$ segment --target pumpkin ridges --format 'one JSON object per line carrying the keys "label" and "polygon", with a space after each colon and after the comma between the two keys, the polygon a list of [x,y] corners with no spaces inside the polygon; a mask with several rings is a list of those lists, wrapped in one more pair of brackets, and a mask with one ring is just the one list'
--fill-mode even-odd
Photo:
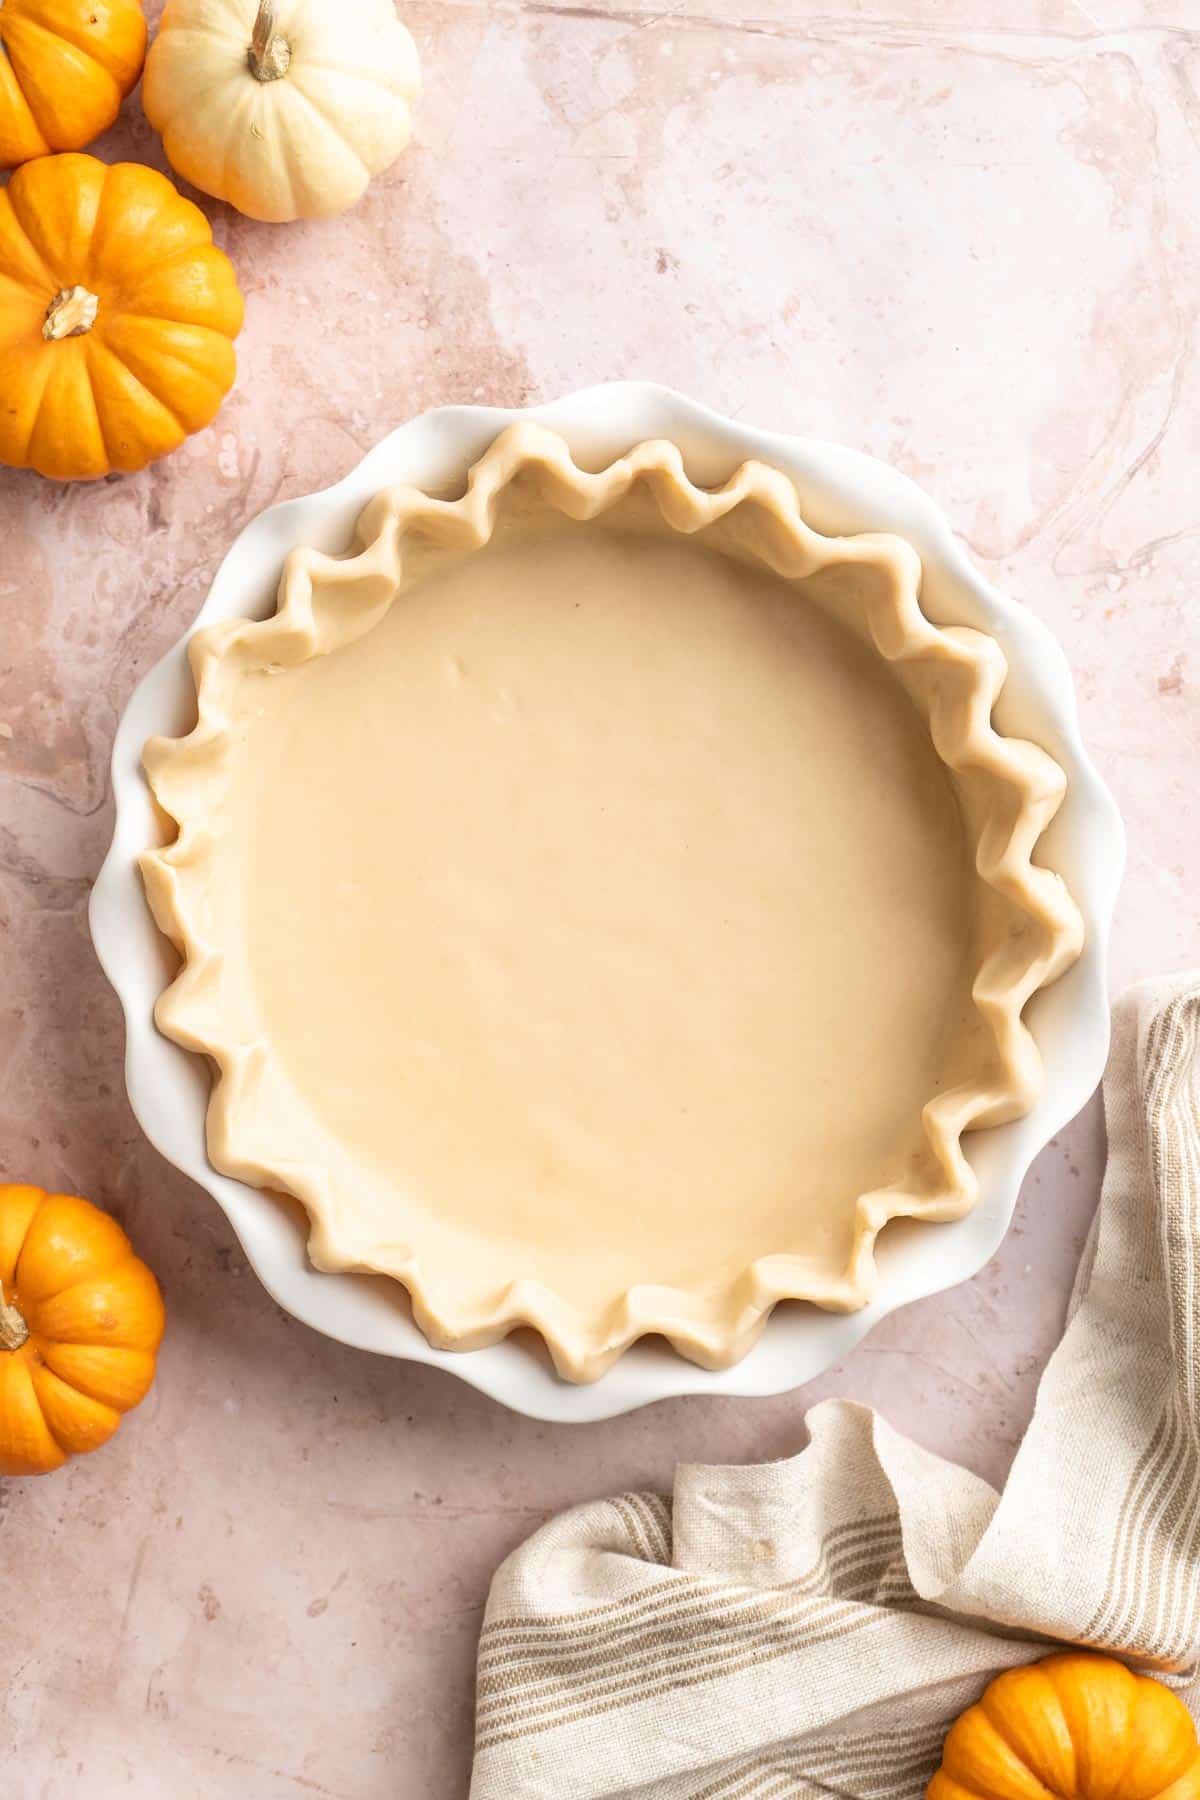
{"label": "pumpkin ridges", "polygon": [[131,1253],[129,1259],[103,1277],[77,1284],[32,1308],[26,1318],[32,1333],[39,1338],[79,1346],[109,1346],[157,1352],[166,1322],[159,1289],[150,1270]]}
{"label": "pumpkin ridges", "polygon": [[8,187],[0,191],[0,258],[10,279],[30,289],[45,290],[47,304],[60,284],[54,272],[28,235],[13,203],[13,188],[18,185],[18,177],[14,176]]}
{"label": "pumpkin ridges", "polygon": [[1008,1745],[1052,1794],[1067,1794],[1075,1791],[1077,1775],[1075,1748],[1056,1688],[1039,1665],[1031,1665],[1007,1671],[992,1682],[979,1703],[982,1713]]}
{"label": "pumpkin ridges", "polygon": [[93,232],[107,175],[106,166],[79,152],[38,159],[18,169],[6,190],[17,221],[51,280],[51,298],[58,289],[82,279],[87,268]]}
{"label": "pumpkin ridges", "polygon": [[150,391],[99,336],[92,335],[87,352],[100,417],[112,467],[128,474],[177,448],[187,434],[187,428],[171,408]]}
{"label": "pumpkin ridges", "polygon": [[982,1778],[983,1790],[995,1800],[1057,1800],[1055,1796],[1028,1767],[987,1715],[978,1706],[957,1722],[948,1734],[943,1751],[943,1767],[947,1775],[965,1787]]}
{"label": "pumpkin ridges", "polygon": [[166,1317],[157,1284],[116,1221],[76,1195],[49,1195],[36,1187],[0,1183],[0,1258],[11,1279],[0,1316],[0,1474],[39,1474],[59,1467],[69,1456],[96,1448],[115,1432],[123,1414],[143,1398],[152,1381]]}
{"label": "pumpkin ridges", "polygon": [[8,352],[0,352],[0,395],[4,395],[6,402],[17,396],[24,402],[21,412],[0,401],[0,458],[17,466],[24,466],[28,461],[29,445],[50,371],[49,356],[31,356],[25,345],[17,344]]}
{"label": "pumpkin ridges", "polygon": [[[20,338],[35,338],[45,319],[45,307],[39,296],[33,295],[27,287],[0,272],[0,331],[8,330],[8,340],[0,339],[0,348]],[[21,317],[22,309],[26,316]]]}
{"label": "pumpkin ridges", "polygon": [[[271,110],[266,104],[264,92],[259,84],[251,82],[229,103],[225,123],[225,138],[221,177],[222,188],[231,194],[242,177],[236,166],[239,146],[260,160],[269,154],[269,147],[274,129]],[[254,114],[249,132],[244,130],[245,117]]]}
{"label": "pumpkin ridges", "polygon": [[[192,21],[185,27],[173,28],[173,35],[178,39],[195,36],[213,40],[227,45],[231,42],[236,45],[248,40],[248,34],[244,29],[235,32],[230,25]],[[160,29],[173,23],[171,16],[174,10],[169,1],[158,21]]]}
{"label": "pumpkin ridges", "polygon": [[[39,85],[48,87],[52,95],[60,81],[68,81],[75,72],[87,75],[89,71],[74,63],[73,53],[111,84],[120,97],[120,84],[115,74],[94,53],[90,45],[77,43],[60,31],[49,26],[33,13],[15,11],[8,0],[4,9],[10,15],[5,34],[5,46],[27,96],[26,77],[22,72],[22,63],[34,62],[35,66],[60,55],[67,66],[48,70],[48,80],[42,81],[39,74]],[[14,32],[19,54],[13,57]],[[40,129],[48,130],[39,120]]]}
{"label": "pumpkin ridges", "polygon": [[156,53],[153,65],[148,62],[143,92],[143,103],[149,122],[164,138],[181,112],[185,115],[195,107],[201,107],[227,84],[227,72],[214,73],[206,86],[193,85],[186,102],[170,108],[163,100],[159,92],[160,82],[169,82],[188,71],[191,61],[191,51],[186,41],[191,36],[208,37],[227,45],[232,34],[211,30],[197,31],[192,25],[176,29],[164,43],[162,30],[166,23],[165,14],[154,46]]}
{"label": "pumpkin ridges", "polygon": [[[23,167],[0,195],[0,460],[62,479],[99,477],[113,469],[132,471],[165,454],[214,417],[237,372],[232,342],[243,323],[244,305],[230,261],[214,246],[205,216],[159,173],[127,163],[108,168],[89,156],[45,157]],[[132,346],[127,367],[120,345]]]}
{"label": "pumpkin ridges", "polygon": [[[139,284],[132,291],[122,286],[114,292],[122,312],[137,311],[130,303],[130,293],[139,293],[146,284],[151,283],[160,275],[171,274],[194,263],[202,263],[208,255],[216,258],[222,264],[232,268],[225,253],[210,237],[186,246],[171,256],[156,256],[153,264],[139,270]],[[150,316],[159,319],[167,316],[156,311]]]}
{"label": "pumpkin ridges", "polygon": [[146,270],[143,277],[124,289],[111,310],[117,316],[210,332],[227,339],[231,348],[244,322],[244,302],[227,258],[215,245],[201,246],[165,264]]}
{"label": "pumpkin ridges", "polygon": [[[1200,1800],[1200,1751],[1195,1726],[1184,1703],[1158,1680],[1134,1673],[1113,1658],[1091,1652],[1064,1651],[994,1678],[981,1699],[958,1719],[945,1740],[942,1765],[927,1788],[927,1800],[1014,1800],[1029,1787],[1014,1789],[1011,1768],[996,1753],[997,1735],[1003,1736],[1023,1763],[1035,1786],[1078,1800]],[[1038,1747],[1059,1737],[1056,1710],[1069,1733],[1075,1769],[1062,1768],[1052,1782],[1050,1768],[1037,1766]]]}
{"label": "pumpkin ridges", "polygon": [[23,1352],[0,1354],[0,1475],[17,1476],[46,1472],[59,1467],[66,1461],[66,1452],[53,1436],[42,1414],[29,1370],[29,1357]]}
{"label": "pumpkin ridges", "polygon": [[209,374],[213,353],[231,357],[235,354],[232,341],[227,334],[209,326],[193,324],[159,315],[138,313],[123,309],[103,334],[102,341],[114,352],[122,355],[130,337],[143,337],[148,341],[141,351],[142,355],[153,353],[217,385],[216,378]]}
{"label": "pumpkin ridges", "polygon": [[0,166],[15,166],[54,152],[76,150],[113,124],[124,98],[136,83],[145,56],[146,24],[139,0],[4,0],[0,25]]}
{"label": "pumpkin ridges", "polygon": [[198,29],[217,37],[232,38],[239,47],[248,46],[252,30],[252,22],[243,16],[243,9],[237,0],[206,0],[203,7],[181,5],[181,0],[167,0],[160,22],[160,31],[169,26],[174,30],[176,16],[180,10],[190,10],[200,16],[189,19],[187,29]]}
{"label": "pumpkin ridges", "polygon": [[1193,1762],[1170,1786],[1155,1793],[1154,1800],[1200,1800],[1200,1751]]}
{"label": "pumpkin ridges", "polygon": [[148,401],[158,408],[170,425],[186,436],[187,427],[183,418],[178,415],[173,404],[160,397],[125,360],[109,339],[119,332],[119,321],[113,321],[109,328],[94,335],[88,347],[89,357],[96,366],[93,370],[93,375],[100,378],[101,391],[106,391],[113,377],[118,371],[125,390],[125,400],[135,400],[140,409]]}
{"label": "pumpkin ridges", "polygon": [[1108,1749],[1115,1734],[1119,1743],[1127,1740],[1135,1693],[1135,1677],[1124,1665],[1109,1659],[1099,1680],[1089,1679],[1095,1664],[1085,1653],[1065,1652],[1047,1658],[1041,1665],[1054,1686],[1077,1749],[1077,1781],[1093,1800],[1103,1800],[1114,1791]]}
{"label": "pumpkin ridges", "polygon": [[1194,1721],[1181,1700],[1158,1683],[1139,1676],[1136,1683],[1130,1751],[1121,1769],[1119,1791],[1123,1800],[1155,1800],[1165,1786],[1173,1786],[1200,1758]]}
{"label": "pumpkin ridges", "polygon": [[[252,82],[229,102],[223,123],[225,131],[220,180],[221,195],[239,210],[245,212],[245,202],[258,173],[270,157],[277,132],[272,109],[266,105],[259,86]],[[185,112],[178,116],[171,138],[185,161],[199,172],[205,162],[202,155],[198,161],[193,135],[183,144],[180,135],[186,130],[192,135],[198,126],[203,129],[203,115]],[[249,130],[245,128],[245,117],[252,113],[256,115]],[[294,205],[294,190],[289,187],[289,199]],[[217,92],[227,84],[217,82]]]}
{"label": "pumpkin ridges", "polygon": [[[291,97],[302,102],[320,121],[323,127],[335,138],[337,142],[361,168],[365,177],[369,181],[371,173],[369,164],[356,145],[336,121],[330,118],[323,95],[319,98],[309,92],[305,74],[317,72],[301,68],[290,82],[289,89]],[[318,94],[322,92],[318,82]]]}
{"label": "pumpkin ridges", "polygon": [[21,91],[43,137],[52,150],[65,150],[95,135],[117,116],[123,96],[119,83],[96,59],[28,17],[14,19],[7,29],[5,42]]}
{"label": "pumpkin ridges", "polygon": [[361,89],[371,100],[357,101],[353,123],[356,128],[368,118],[372,111],[379,112],[405,97],[406,91],[399,84],[399,75],[396,88],[385,86],[386,75],[381,72],[370,75],[323,62],[305,64],[297,72],[291,85],[314,104],[318,104],[315,96],[309,90],[310,84],[316,87],[324,99],[334,86],[344,85],[352,89]]}
{"label": "pumpkin ridges", "polygon": [[[107,465],[106,449],[87,367],[86,351],[81,341],[73,340],[58,347],[62,353],[54,356],[25,453],[32,467],[51,478],[60,478],[74,470],[93,477],[104,474]],[[69,435],[64,443],[61,423],[69,420]]]}
{"label": "pumpkin ridges", "polygon": [[986,1800],[978,1791],[965,1786],[959,1781],[947,1775],[943,1770],[939,1769],[930,1782],[926,1790],[926,1800]]}
{"label": "pumpkin ridges", "polygon": [[[371,168],[357,148],[328,117],[322,107],[318,105],[306,91],[300,80],[296,78],[288,81],[286,104],[308,116],[310,131],[314,121],[325,137],[319,152],[320,161],[327,163],[335,151],[356,165],[364,180],[370,182]],[[321,197],[313,191],[311,182],[305,182],[304,187],[308,198],[319,205]],[[283,100],[279,106],[280,124],[284,123]],[[292,169],[293,185],[299,171]]]}
{"label": "pumpkin ridges", "polygon": [[55,36],[86,54],[114,80],[124,98],[136,83],[144,58],[147,35],[146,21],[140,5],[128,0],[107,0],[98,8],[92,0],[6,0],[4,10],[12,17],[28,17]]}
{"label": "pumpkin ridges", "polygon": [[169,0],[147,61],[142,97],[148,119],[160,131],[171,165],[198,186],[262,221],[323,216],[355,204],[371,178],[394,160],[411,137],[411,102],[419,86],[419,63],[414,44],[390,4],[359,2],[352,25],[336,4],[286,5],[276,19],[260,2],[251,21],[242,6],[217,6],[210,0]]}
{"label": "pumpkin ridges", "polygon": [[119,1223],[77,1195],[47,1193],[26,1234],[16,1266],[14,1281],[31,1326],[36,1309],[74,1286],[106,1277],[132,1256],[132,1245]]}
{"label": "pumpkin ridges", "polygon": [[121,1413],[72,1388],[43,1363],[34,1358],[29,1363],[31,1382],[49,1432],[61,1449],[69,1455],[88,1453],[109,1440],[119,1425]]}
{"label": "pumpkin ridges", "polygon": [[50,147],[38,127],[22,91],[15,72],[3,50],[0,35],[0,121],[4,122],[0,134],[0,168],[11,167],[48,152]]}
{"label": "pumpkin ridges", "polygon": [[410,38],[407,43],[389,34],[380,47],[379,60],[365,61],[331,49],[312,50],[305,46],[301,74],[313,74],[320,79],[331,74],[367,86],[378,86],[382,83],[396,83],[385,90],[405,102],[415,99],[420,87],[420,68],[415,45]]}
{"label": "pumpkin ridges", "polygon": [[93,277],[110,282],[119,291],[122,279],[130,267],[149,257],[166,260],[212,243],[211,227],[200,209],[180,195],[166,176],[142,165],[121,162],[108,168],[91,237],[88,268]]}
{"label": "pumpkin ridges", "polygon": [[59,1343],[39,1339],[38,1349],[46,1365],[71,1386],[95,1400],[124,1412],[139,1404],[149,1390],[155,1374],[155,1352],[114,1345],[84,1345]]}
{"label": "pumpkin ridges", "polygon": [[[227,338],[206,328],[179,326],[176,333],[203,332],[216,343],[189,344],[184,335],[172,335],[165,322],[126,314],[111,323],[102,341],[145,388],[166,406],[161,388],[164,384],[172,396],[169,409],[185,431],[194,432],[207,425],[218,412],[233,375],[233,349]],[[229,379],[223,382],[213,373],[213,353],[218,347],[229,356]],[[189,348],[195,353],[190,361],[185,352]]]}
{"label": "pumpkin ridges", "polygon": [[43,1190],[27,1184],[0,1184],[0,1285],[6,1296],[11,1295],[18,1258],[29,1228],[46,1197]]}

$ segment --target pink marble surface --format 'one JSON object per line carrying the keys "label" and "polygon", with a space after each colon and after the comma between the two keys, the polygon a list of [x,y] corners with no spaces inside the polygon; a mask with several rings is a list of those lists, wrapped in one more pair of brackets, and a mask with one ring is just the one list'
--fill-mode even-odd
{"label": "pink marble surface", "polygon": [[[1130,861],[1112,957],[1118,983],[1200,956],[1197,778],[1200,385],[1194,330],[1200,278],[1200,20],[1193,0],[784,0],[562,5],[416,1],[407,9],[427,70],[415,148],[345,219],[274,230],[210,209],[249,296],[238,388],[213,429],[143,477],[68,490],[0,473],[0,1135],[5,1173],[88,1192],[122,1217],[163,1280],[171,1321],[157,1388],[107,1450],[44,1482],[7,1482],[0,1493],[0,1680],[7,1789],[15,1795],[449,1800],[467,1787],[474,1638],[491,1569],[549,1511],[626,1485],[669,1485],[675,1459],[760,1459],[799,1448],[806,1405],[835,1392],[870,1401],[925,1443],[1000,1479],[1024,1426],[1098,1189],[1103,1129],[1095,1104],[1037,1163],[1004,1250],[973,1284],[892,1317],[846,1364],[803,1392],[766,1402],[685,1400],[601,1426],[556,1429],[511,1417],[450,1377],[342,1350],[281,1315],[255,1282],[218,1210],[141,1141],[122,1094],[120,1018],[87,943],[85,900],[111,828],[105,766],[115,720],[133,684],[193,615],[227,542],[260,507],[339,478],[386,429],[432,403],[539,400],[602,377],[657,377],[749,421],[845,440],[899,464],[929,488],[986,570],[1052,624],[1077,670],[1086,736],[1129,822]],[[101,153],[161,160],[135,97]]]}

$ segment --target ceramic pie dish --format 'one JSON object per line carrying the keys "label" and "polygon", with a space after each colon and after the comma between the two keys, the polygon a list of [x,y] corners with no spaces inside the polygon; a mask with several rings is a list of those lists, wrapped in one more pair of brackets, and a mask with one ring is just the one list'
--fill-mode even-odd
{"label": "ceramic pie dish", "polygon": [[[440,1362],[525,1410],[583,1418],[698,1385],[743,1392],[793,1385],[842,1352],[889,1305],[970,1273],[995,1244],[1029,1155],[1091,1091],[1105,1052],[1102,946],[1120,861],[1120,824],[1080,750],[1061,660],[1038,626],[970,577],[927,501],[865,460],[736,429],[658,389],[604,388],[524,417],[471,409],[431,415],[394,435],[337,491],[266,514],[227,558],[191,646],[200,720],[191,731],[182,650],[136,695],[116,748],[119,830],[92,907],[96,943],[127,1004],[132,1099],[147,1124],[136,1066],[179,1069],[181,1052],[146,1029],[156,995],[162,1029],[216,1070],[203,1155],[204,1067],[191,1056],[178,1113],[156,1106],[150,1133],[224,1202],[270,1288],[303,1317],[355,1343]],[[139,854],[158,921],[184,958],[177,973],[156,947],[134,993],[117,935],[130,942]],[[556,1382],[520,1325],[533,1325],[570,1381],[605,1381],[580,1392]],[[167,832],[127,760],[150,737],[146,760]],[[277,1189],[304,1202],[316,1272],[305,1263],[299,1211]],[[653,1332],[717,1375],[699,1372],[643,1338]],[[268,604],[288,549],[278,613]]]}

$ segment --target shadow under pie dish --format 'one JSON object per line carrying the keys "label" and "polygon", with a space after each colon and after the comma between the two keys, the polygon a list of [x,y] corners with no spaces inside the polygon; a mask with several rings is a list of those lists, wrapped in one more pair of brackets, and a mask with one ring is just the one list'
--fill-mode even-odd
{"label": "shadow under pie dish", "polygon": [[713,491],[693,486],[673,445],[649,441],[594,474],[575,465],[562,438],[524,422],[498,437],[454,499],[392,488],[365,508],[350,557],[299,549],[288,560],[274,617],[214,625],[191,640],[199,722],[187,737],[148,744],[145,768],[178,836],[141,860],[153,913],[185,961],[156,1009],[161,1030],[214,1063],[208,1153],[218,1170],[302,1200],[317,1268],[379,1270],[405,1283],[418,1325],[437,1346],[473,1349],[531,1323],[568,1379],[593,1380],[637,1337],[656,1332],[709,1368],[741,1358],[780,1298],[852,1310],[871,1297],[876,1234],[895,1215],[946,1221],[971,1209],[977,1189],[960,1137],[1027,1112],[1041,1087],[1040,1062],[1021,1010],[1078,955],[1083,928],[1065,885],[1032,854],[1065,791],[1062,770],[1038,747],[994,732],[990,711],[1006,675],[1000,648],[982,631],[933,625],[919,610],[919,558],[898,536],[820,537],[804,525],[790,480],[752,461]]}

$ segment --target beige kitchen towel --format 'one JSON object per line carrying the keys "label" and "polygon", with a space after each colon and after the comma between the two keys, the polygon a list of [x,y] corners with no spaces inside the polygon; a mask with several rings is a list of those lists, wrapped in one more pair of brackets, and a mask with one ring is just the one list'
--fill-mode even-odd
{"label": "beige kitchen towel", "polygon": [[808,1414],[809,1446],[793,1460],[750,1468],[680,1467],[672,1498],[634,1493],[582,1506],[549,1523],[504,1563],[493,1582],[479,1648],[474,1800],[761,1800],[777,1796],[921,1796],[949,1725],[995,1672],[1043,1654],[1052,1639],[1109,1648],[1184,1685],[1191,1682],[1200,1626],[1200,976],[1139,986],[1119,1004],[1105,1093],[1110,1149],[1102,1200],[1077,1280],[1066,1332],[1043,1376],[1033,1419],[1003,1492],[905,1439],[865,1407],[833,1400]]}

